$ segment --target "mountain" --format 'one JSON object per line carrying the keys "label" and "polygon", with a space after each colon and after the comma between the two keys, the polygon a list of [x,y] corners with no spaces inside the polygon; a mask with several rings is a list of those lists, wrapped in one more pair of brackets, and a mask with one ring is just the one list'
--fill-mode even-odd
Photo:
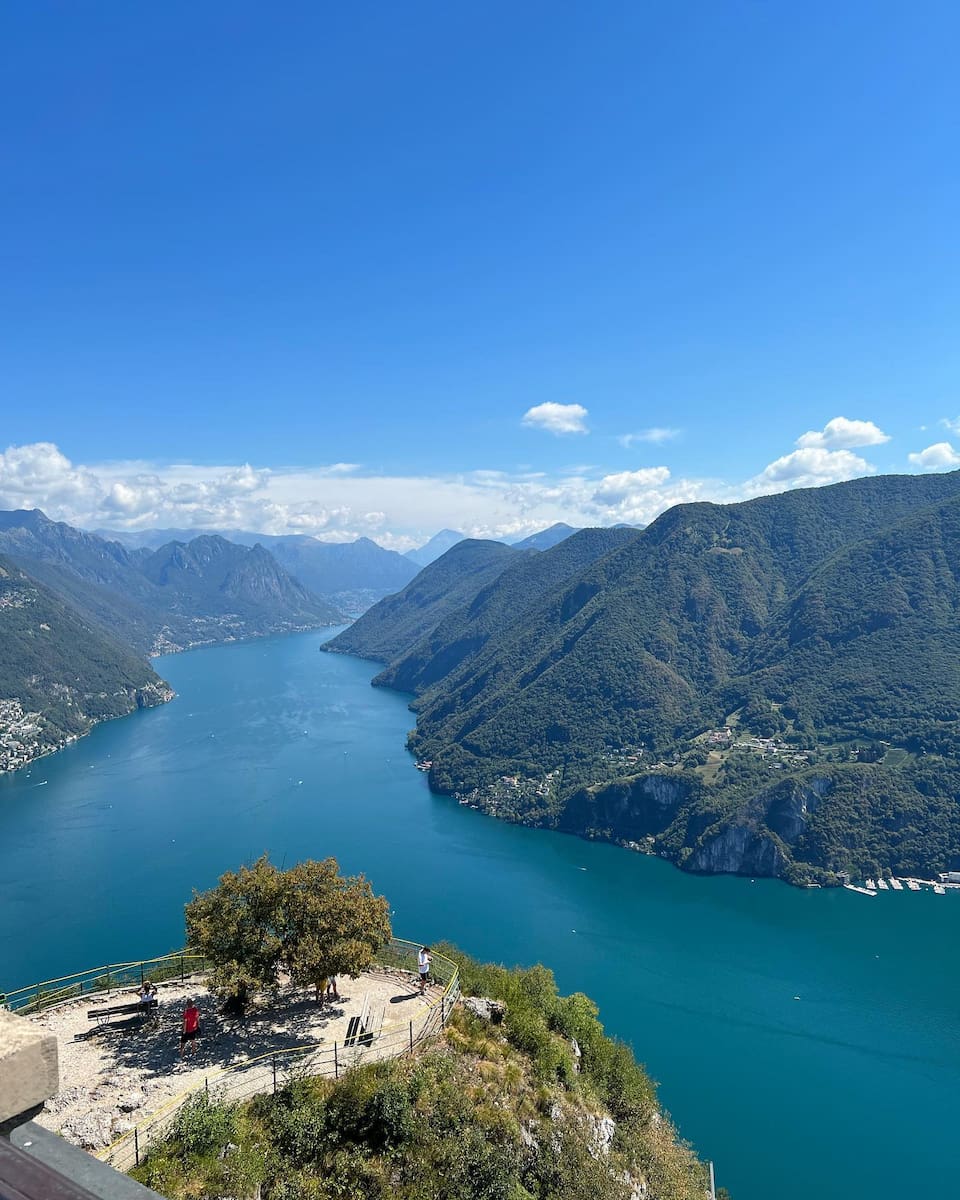
{"label": "mountain", "polygon": [[397,592],[414,578],[418,570],[417,565],[403,555],[385,549],[367,537],[344,543],[324,542],[310,536],[288,535],[259,539],[286,569],[306,586],[341,610],[351,614],[363,612],[382,597]]}
{"label": "mountain", "polygon": [[510,543],[517,549],[547,550],[578,531],[574,528],[564,523],[558,522],[546,529],[520,540]]}
{"label": "mountain", "polygon": [[619,548],[636,535],[633,530],[587,529],[557,543],[552,549],[539,553],[519,553],[493,581],[445,616],[414,645],[399,655],[374,680],[375,685],[388,686],[403,691],[420,693],[454,673],[464,680],[472,679],[470,664],[491,638],[497,638],[541,596],[605,555]]}
{"label": "mountain", "polygon": [[228,533],[224,530],[190,529],[168,528],[170,529],[148,529],[133,531],[121,531],[106,529],[98,529],[91,531],[92,535],[106,541],[118,543],[128,550],[145,548],[153,550],[174,541],[189,542],[193,538],[205,533],[218,533],[242,544],[249,544],[238,534]]}
{"label": "mountain", "polygon": [[94,624],[88,624],[57,595],[0,554],[0,771],[19,766],[87,732],[95,723],[163,702],[173,696],[169,688],[141,658]]}
{"label": "mountain", "polygon": [[420,567],[426,566],[434,561],[459,542],[464,540],[465,535],[459,532],[445,529],[437,533],[424,545],[406,552],[405,557]]}
{"label": "mountain", "polygon": [[72,605],[84,620],[93,622],[126,641],[142,654],[213,642],[339,623],[343,614],[292,579],[266,550],[236,546],[219,537],[205,536],[186,543],[173,542],[157,550],[131,549],[47,518],[41,511],[0,512],[0,550]]}
{"label": "mountain", "polygon": [[460,655],[475,626],[452,613],[488,600],[464,591],[423,641],[403,607],[377,614],[381,647],[394,653],[379,682],[416,689],[417,728],[410,745],[431,764],[431,784],[497,815],[642,845],[694,870],[736,870],[830,883],[838,873],[945,869],[960,862],[960,741],[953,731],[960,712],[960,637],[953,626],[960,602],[960,473],[934,476],[880,477],[727,505],[695,504],[674,507],[642,531],[620,531],[625,543],[549,587],[524,589],[498,629]]}
{"label": "mountain", "polygon": [[[266,535],[246,531],[220,530],[212,531],[232,542],[250,547],[260,544],[266,548],[285,569],[305,586],[339,611],[352,615],[358,615],[384,596],[398,591],[415,576],[419,568],[415,562],[403,555],[387,550],[365,537],[344,543],[327,542],[308,535]],[[188,541],[197,536],[197,531],[159,530],[117,534],[100,530],[102,536],[115,538],[130,550],[143,547],[155,549],[171,541]]]}
{"label": "mountain", "polygon": [[464,539],[422,570],[402,591],[381,601],[335,638],[323,646],[324,650],[348,653],[379,661],[388,662],[429,632],[446,616],[499,576],[521,553],[499,542]]}
{"label": "mountain", "polygon": [[302,628],[337,622],[339,614],[290,575],[265,548],[238,546],[217,535],[203,535],[187,543],[173,542],[148,554],[137,562],[141,573],[168,597],[174,612],[228,618],[253,631],[265,630],[273,624]]}

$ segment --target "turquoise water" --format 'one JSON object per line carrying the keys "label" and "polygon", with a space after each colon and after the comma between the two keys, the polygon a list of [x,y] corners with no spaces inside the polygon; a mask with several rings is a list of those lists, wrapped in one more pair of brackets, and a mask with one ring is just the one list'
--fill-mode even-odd
{"label": "turquoise water", "polygon": [[845,892],[796,890],[771,881],[690,877],[659,861],[567,837],[500,824],[431,794],[402,747],[412,719],[401,696],[368,687],[373,665],[316,651],[325,633],[192,652],[162,660],[160,670],[180,694],[172,704],[103,726],[72,747],[0,782],[0,989],[104,963],[161,953],[182,943],[182,904],[223,872],[268,850],[278,863],[333,854],[348,872],[365,872],[393,904],[395,932],[417,940],[451,939],[479,957],[552,966],[564,991],[585,990],[598,1001],[607,1030],[629,1041],[661,1085],[661,1097],[684,1133],[716,1167],[736,1200],[824,1200],[875,1195],[910,1198],[955,1191],[960,1165],[955,1127],[960,1081],[960,971],[956,951],[960,895],[882,894],[875,900]]}

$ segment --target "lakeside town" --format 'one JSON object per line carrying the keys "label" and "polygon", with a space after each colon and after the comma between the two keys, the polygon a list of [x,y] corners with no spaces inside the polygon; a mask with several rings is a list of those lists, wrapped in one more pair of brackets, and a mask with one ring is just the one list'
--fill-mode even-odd
{"label": "lakeside town", "polygon": [[74,738],[45,740],[44,721],[41,712],[26,712],[18,699],[0,699],[0,772],[12,771],[28,764],[37,758],[63,748]]}

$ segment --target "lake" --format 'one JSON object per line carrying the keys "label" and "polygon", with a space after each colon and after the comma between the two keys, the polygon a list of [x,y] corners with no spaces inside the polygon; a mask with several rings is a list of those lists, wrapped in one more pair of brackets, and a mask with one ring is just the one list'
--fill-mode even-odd
{"label": "lake", "polygon": [[687,876],[662,861],[556,834],[502,824],[431,793],[403,746],[413,719],[402,696],[369,687],[375,665],[318,651],[326,632],[193,651],[159,660],[158,669],[179,693],[174,702],[100,727],[70,748],[0,780],[0,990],[106,963],[161,954],[183,943],[182,904],[225,871],[268,851],[278,864],[334,855],[347,873],[363,872],[392,903],[394,932],[414,940],[450,939],[480,958],[551,966],[563,991],[584,990],[598,1002],[607,1031],[629,1041],[659,1082],[665,1107],[737,1200],[827,1200],[879,1194],[909,1198],[955,1191],[960,1175],[956,1117],[960,1083],[960,894],[889,893],[873,899],[838,890],[800,891],[774,881]]}

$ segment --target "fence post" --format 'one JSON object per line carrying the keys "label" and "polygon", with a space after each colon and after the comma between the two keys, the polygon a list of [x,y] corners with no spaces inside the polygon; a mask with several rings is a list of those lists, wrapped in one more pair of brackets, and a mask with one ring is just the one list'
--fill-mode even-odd
{"label": "fence post", "polygon": [[142,961],[141,961],[139,969],[140,971],[140,977],[141,987],[143,986],[144,980],[144,965]]}
{"label": "fence post", "polygon": [[180,959],[180,969],[181,985],[184,981],[184,956],[181,952]]}
{"label": "fence post", "polygon": [[414,1044],[413,1029],[413,1023],[412,1018],[409,1023],[409,1039],[410,1051],[412,1052]]}
{"label": "fence post", "polygon": [[715,1186],[714,1165],[711,1160],[709,1164],[710,1182],[710,1192],[711,1200],[716,1200]]}
{"label": "fence post", "polygon": [[138,1132],[135,1125],[134,1130],[135,1162],[136,1167],[140,1165],[139,1155]]}
{"label": "fence post", "polygon": [[276,1095],[277,1087],[277,1075],[276,1056],[274,1055],[272,1059],[273,1087],[273,1094]]}
{"label": "fence post", "polygon": [[36,1003],[37,1011],[40,1011],[40,1007],[41,989],[39,982],[36,987]]}
{"label": "fence post", "polygon": [[205,1094],[209,1095],[208,1077],[205,1077],[204,1082]]}
{"label": "fence post", "polygon": [[441,995],[441,1026],[445,1025],[445,993]]}
{"label": "fence post", "polygon": [[335,1040],[333,1050],[334,1048],[334,1059],[335,1075],[335,1079],[339,1079],[338,1060],[337,1044]]}

